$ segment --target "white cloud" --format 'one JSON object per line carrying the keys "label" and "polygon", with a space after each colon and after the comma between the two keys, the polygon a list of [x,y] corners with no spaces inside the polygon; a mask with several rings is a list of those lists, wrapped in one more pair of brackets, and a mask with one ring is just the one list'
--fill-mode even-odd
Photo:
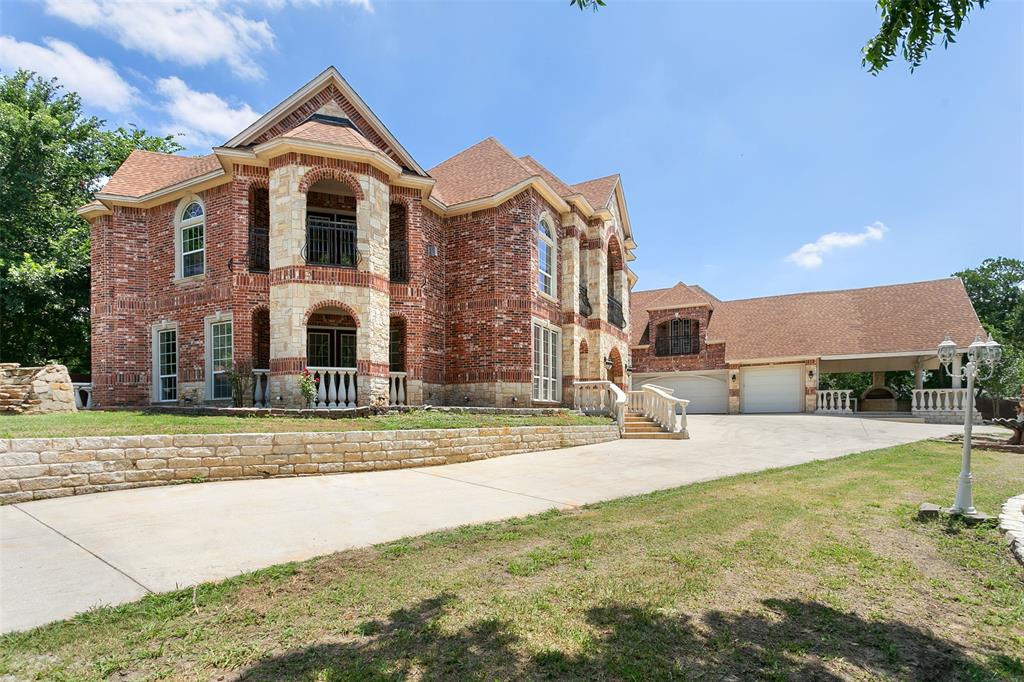
{"label": "white cloud", "polygon": [[251,55],[273,45],[274,35],[266,20],[247,17],[239,8],[230,8],[218,0],[199,2],[195,0],[158,0],[147,2],[128,0],[45,0],[46,11],[82,27],[93,29],[109,35],[125,48],[144,53],[162,61],[168,61],[188,66],[199,66],[221,61],[226,62],[237,76],[248,78],[259,78],[264,74]]}
{"label": "white cloud", "polygon": [[43,38],[45,46],[20,41],[8,36],[0,36],[0,67],[11,71],[21,68],[28,69],[48,78],[56,77],[66,89],[77,92],[86,104],[114,112],[124,112],[130,108],[137,94],[136,90],[122,78],[110,62],[91,57],[69,43],[52,38]]}
{"label": "white cloud", "polygon": [[[275,37],[267,19],[248,16],[247,9],[260,6],[267,9],[278,9],[287,5],[328,4],[333,0],[262,0],[255,2],[232,3],[228,0],[150,0],[146,2],[135,0],[45,0],[46,11],[82,27],[97,30],[110,36],[126,49],[134,50],[161,60],[188,66],[200,66],[218,62],[225,62],[237,76],[253,79],[264,77],[263,71],[254,59],[254,55],[273,46]],[[372,11],[371,0],[342,0],[347,3]]]}
{"label": "white cloud", "polygon": [[183,133],[187,140],[195,146],[207,146],[225,141],[244,129],[258,118],[259,114],[247,104],[234,107],[214,93],[194,91],[179,77],[168,77],[156,81],[156,92],[164,98],[161,106],[172,118],[163,126],[168,133]]}
{"label": "white cloud", "polygon": [[805,244],[786,257],[786,261],[793,263],[802,268],[811,269],[820,267],[823,263],[823,255],[834,250],[860,246],[870,241],[880,241],[889,229],[882,223],[877,221],[867,226],[860,233],[835,232],[827,233],[818,238],[815,242]]}

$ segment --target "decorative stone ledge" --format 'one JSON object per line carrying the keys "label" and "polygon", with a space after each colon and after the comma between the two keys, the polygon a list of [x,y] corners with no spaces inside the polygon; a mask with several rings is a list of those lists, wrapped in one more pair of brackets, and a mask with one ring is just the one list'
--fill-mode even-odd
{"label": "decorative stone ledge", "polygon": [[174,483],[375,471],[466,462],[499,456],[611,441],[620,438],[616,424],[589,426],[538,426],[378,431],[314,432],[251,434],[197,434],[20,439],[0,439],[0,504]]}
{"label": "decorative stone ledge", "polygon": [[1024,566],[1024,492],[1022,494],[1008,499],[1004,504],[999,515],[999,527],[1006,535],[1011,550],[1018,561]]}

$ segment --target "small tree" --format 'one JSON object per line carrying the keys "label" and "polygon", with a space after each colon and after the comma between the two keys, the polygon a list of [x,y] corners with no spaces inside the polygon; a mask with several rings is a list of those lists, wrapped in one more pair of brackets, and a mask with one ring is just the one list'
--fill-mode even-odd
{"label": "small tree", "polygon": [[232,392],[232,401],[234,407],[244,407],[247,399],[252,397],[254,388],[254,379],[252,362],[248,360],[236,360],[227,373]]}

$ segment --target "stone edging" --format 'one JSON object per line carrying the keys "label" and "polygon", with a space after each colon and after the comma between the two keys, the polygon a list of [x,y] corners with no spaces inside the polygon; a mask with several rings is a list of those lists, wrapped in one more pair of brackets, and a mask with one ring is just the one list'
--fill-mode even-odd
{"label": "stone edging", "polygon": [[373,471],[457,463],[511,454],[606,442],[620,438],[616,424],[587,426],[537,426],[373,431],[307,432],[244,434],[196,434],[20,439],[0,439],[0,505],[64,496],[193,481],[245,479]]}
{"label": "stone edging", "polygon": [[1006,535],[1011,551],[1019,562],[1024,566],[1024,493],[1010,498],[1004,504],[999,515],[999,527]]}

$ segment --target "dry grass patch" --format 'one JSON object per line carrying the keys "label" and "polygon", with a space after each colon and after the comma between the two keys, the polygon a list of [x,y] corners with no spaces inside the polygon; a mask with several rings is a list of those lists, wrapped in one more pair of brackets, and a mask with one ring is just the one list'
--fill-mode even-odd
{"label": "dry grass patch", "polygon": [[[924,499],[943,501],[952,494],[959,463],[956,446],[920,443],[780,470],[719,480],[561,513],[447,531],[270,569],[197,589],[195,609],[191,590],[151,597],[130,605],[98,610],[69,621],[0,639],[0,672],[18,679],[375,680],[408,679],[825,679],[990,680],[1024,678],[1024,572],[1011,558],[995,529],[915,521],[915,505]],[[977,503],[987,510],[1024,488],[1024,468],[1016,455],[987,452],[976,457]]]}

